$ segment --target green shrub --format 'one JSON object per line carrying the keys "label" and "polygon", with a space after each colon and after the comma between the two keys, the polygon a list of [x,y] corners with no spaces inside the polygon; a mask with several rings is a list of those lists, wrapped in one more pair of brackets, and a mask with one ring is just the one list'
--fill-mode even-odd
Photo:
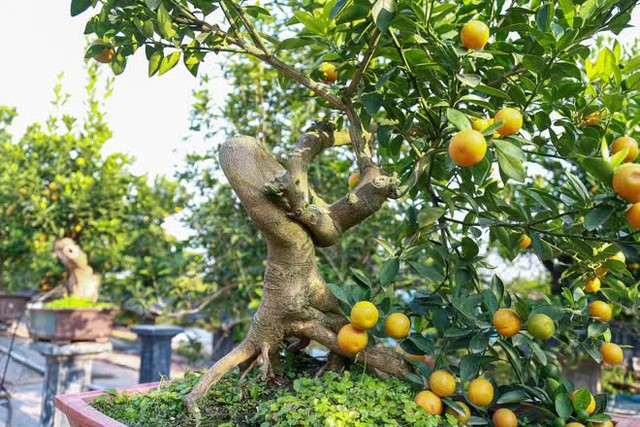
{"label": "green shrub", "polygon": [[[296,379],[279,379],[280,386],[272,389],[262,381],[253,381],[250,377],[240,382],[237,374],[228,376],[218,383],[201,404],[205,425],[226,427],[241,426],[269,427],[276,426],[332,426],[336,427],[393,426],[456,426],[454,419],[428,415],[413,403],[414,390],[404,382],[393,379],[385,380],[352,372],[338,373],[329,372],[320,378],[300,377]],[[96,409],[117,420],[132,427],[152,427],[162,426],[185,427],[194,425],[185,412],[184,399],[200,376],[192,373],[145,395],[121,394],[101,397],[92,404]]]}
{"label": "green shrub", "polygon": [[104,303],[96,302],[75,297],[65,297],[65,298],[54,300],[45,304],[45,308],[58,309],[90,308],[110,308],[114,306],[108,303]]}

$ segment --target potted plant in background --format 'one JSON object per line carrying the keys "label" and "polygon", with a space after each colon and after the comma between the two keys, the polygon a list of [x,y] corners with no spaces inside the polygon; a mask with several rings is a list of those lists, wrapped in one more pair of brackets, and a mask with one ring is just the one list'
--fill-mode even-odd
{"label": "potted plant in background", "polygon": [[99,296],[100,278],[89,265],[86,253],[70,238],[63,238],[55,241],[55,255],[66,267],[68,274],[68,281],[61,289],[65,297],[45,303],[36,303],[29,308],[28,325],[32,339],[58,342],[91,341],[105,342],[109,339],[115,314],[115,308],[109,304],[97,302]]}

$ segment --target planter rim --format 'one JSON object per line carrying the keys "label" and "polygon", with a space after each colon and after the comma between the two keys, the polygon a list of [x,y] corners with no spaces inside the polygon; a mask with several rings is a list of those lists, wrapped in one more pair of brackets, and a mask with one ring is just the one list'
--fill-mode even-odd
{"label": "planter rim", "polygon": [[[67,416],[70,421],[79,421],[79,424],[70,423],[72,425],[80,425],[84,427],[127,427],[126,425],[106,415],[90,406],[99,396],[109,394],[104,390],[97,390],[86,392],[62,395],[55,396],[55,407]],[[130,394],[143,394],[159,387],[163,382],[140,384],[116,389],[119,393],[125,391]]]}

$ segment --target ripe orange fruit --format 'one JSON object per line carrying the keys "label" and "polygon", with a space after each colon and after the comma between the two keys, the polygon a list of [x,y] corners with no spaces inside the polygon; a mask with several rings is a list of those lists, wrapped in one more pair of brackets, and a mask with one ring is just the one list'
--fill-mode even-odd
{"label": "ripe orange fruit", "polygon": [[519,246],[522,249],[526,249],[531,245],[532,241],[532,239],[526,234],[522,236],[520,241]]}
{"label": "ripe orange fruit", "polygon": [[478,378],[470,382],[467,388],[468,395],[469,401],[473,404],[477,406],[485,406],[489,404],[493,401],[494,395],[494,389],[492,384],[487,380],[482,378]]}
{"label": "ripe orange fruit", "polygon": [[612,151],[614,154],[617,153],[625,148],[628,148],[628,153],[624,160],[626,162],[631,162],[635,160],[638,156],[639,152],[638,144],[636,140],[630,137],[625,136],[615,139],[612,144]]}
{"label": "ripe orange fruit", "polygon": [[612,316],[612,310],[610,306],[606,303],[602,301],[595,301],[590,303],[588,307],[588,312],[590,316],[594,317],[597,322],[606,322],[610,320]]}
{"label": "ripe orange fruit", "polygon": [[633,204],[632,206],[627,212],[627,220],[630,226],[636,228],[640,229],[640,202]]}
{"label": "ripe orange fruit", "polygon": [[585,290],[589,292],[595,293],[596,292],[601,288],[601,280],[597,277],[592,277],[587,283],[586,287],[585,285]]}
{"label": "ripe orange fruit", "polygon": [[451,415],[457,420],[460,425],[465,425],[471,416],[471,412],[469,407],[465,403],[460,401],[454,402],[463,408],[464,414],[462,414],[453,408],[448,406],[445,413]]}
{"label": "ripe orange fruit", "polygon": [[473,20],[466,23],[463,27],[460,34],[463,45],[468,49],[482,49],[487,43],[490,35],[490,31],[487,25],[481,21]]}
{"label": "ripe orange fruit", "polygon": [[429,378],[429,388],[437,395],[441,397],[447,397],[453,395],[455,391],[456,383],[455,377],[450,373],[443,370],[439,370],[432,373]]}
{"label": "ripe orange fruit", "polygon": [[350,313],[351,324],[358,329],[365,331],[373,327],[377,323],[379,315],[376,306],[368,301],[360,301],[353,306]]}
{"label": "ripe orange fruit", "polygon": [[585,427],[584,424],[577,422],[572,422],[565,424],[565,427]]}
{"label": "ripe orange fruit", "polygon": [[357,171],[350,175],[348,179],[348,187],[351,188],[355,187],[357,185],[361,178],[361,175],[359,171]]}
{"label": "ripe orange fruit", "polygon": [[441,415],[443,407],[441,399],[436,394],[430,391],[426,390],[417,394],[414,400],[415,404],[423,409],[428,413],[432,415]]}
{"label": "ripe orange fruit", "polygon": [[[596,406],[596,402],[593,396],[593,395],[590,394],[590,402],[587,408],[586,407],[586,411],[589,415],[593,414],[594,411],[595,413]],[[577,393],[578,389],[571,394],[572,401],[574,397],[574,395]]]}
{"label": "ripe orange fruit", "polygon": [[325,63],[321,64],[319,68],[320,71],[323,75],[322,82],[329,84],[333,83],[337,81],[338,75],[336,67],[334,64],[329,63]]}
{"label": "ripe orange fruit", "polygon": [[514,412],[506,408],[499,408],[494,414],[492,418],[495,427],[518,427],[518,421],[516,416]]}
{"label": "ripe orange fruit", "polygon": [[614,427],[612,421],[608,420],[603,422],[598,423],[594,423],[593,422],[592,427]]}
{"label": "ripe orange fruit", "polygon": [[613,188],[620,196],[632,203],[640,202],[640,164],[625,164],[615,169],[613,180]]}
{"label": "ripe orange fruit", "polygon": [[114,57],[115,57],[115,51],[113,48],[109,47],[94,56],[94,58],[97,62],[104,63],[108,63],[112,62]]}
{"label": "ripe orange fruit", "polygon": [[611,343],[604,343],[600,348],[600,353],[602,357],[605,364],[612,365],[616,365],[622,362],[624,356],[623,351],[617,344]]}
{"label": "ripe orange fruit", "polygon": [[351,324],[347,324],[341,328],[337,336],[338,345],[343,352],[350,355],[355,355],[364,349],[368,343],[368,338],[367,333],[355,327]]}
{"label": "ripe orange fruit", "polygon": [[19,191],[20,194],[23,195],[23,196],[28,194],[28,190],[25,188],[20,188]]}
{"label": "ripe orange fruit", "polygon": [[484,118],[471,118],[471,121],[472,129],[481,132],[488,128],[492,123],[492,119]]}
{"label": "ripe orange fruit", "polygon": [[503,136],[507,136],[512,135],[518,132],[521,128],[523,124],[523,118],[521,113],[517,110],[513,108],[505,108],[497,112],[495,116],[495,121],[501,121],[502,124],[497,130],[498,133]]}
{"label": "ripe orange fruit", "polygon": [[478,131],[470,129],[466,129],[459,132],[451,139],[448,151],[450,156],[455,163],[463,167],[476,165],[478,163],[484,158],[487,150],[487,144],[483,135]]}
{"label": "ripe orange fruit", "polygon": [[410,320],[407,316],[402,313],[391,313],[387,318],[385,322],[385,329],[386,335],[392,338],[397,339],[401,339],[405,338],[408,334],[410,329]]}
{"label": "ripe orange fruit", "polygon": [[493,325],[496,329],[499,334],[504,337],[511,337],[515,335],[520,331],[522,322],[518,314],[514,311],[510,309],[501,309],[496,311],[493,317],[492,321]]}
{"label": "ripe orange fruit", "polygon": [[542,340],[546,340],[552,337],[555,332],[555,325],[552,319],[548,316],[544,314],[539,313],[532,316],[528,319],[527,324],[527,329],[530,334],[535,338]]}
{"label": "ripe orange fruit", "polygon": [[54,191],[57,189],[57,185],[56,182],[50,182],[48,186],[49,190]]}

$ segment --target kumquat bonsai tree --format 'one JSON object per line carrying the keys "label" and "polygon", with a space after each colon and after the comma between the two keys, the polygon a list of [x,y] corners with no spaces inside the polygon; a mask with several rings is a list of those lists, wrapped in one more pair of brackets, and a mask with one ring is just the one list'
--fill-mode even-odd
{"label": "kumquat bonsai tree", "polygon": [[[640,244],[640,166],[638,162],[640,59],[615,40],[596,47],[595,37],[623,31],[637,2],[633,0],[490,1],[382,0],[319,0],[244,2],[233,0],[72,0],[71,13],[88,15],[85,33],[94,39],[86,54],[121,74],[132,55],[146,55],[150,76],[165,74],[180,62],[195,76],[212,62],[247,57],[278,73],[278,85],[267,84],[262,88],[284,97],[302,95],[316,116],[296,141],[265,141],[272,133],[263,129],[258,136],[233,136],[219,146],[219,163],[232,189],[266,243],[266,262],[260,302],[244,340],[203,375],[185,400],[195,424],[206,423],[199,402],[232,370],[248,371],[260,364],[263,381],[277,381],[283,361],[315,342],[329,350],[324,370],[338,370],[355,362],[384,378],[394,377],[414,387],[413,408],[450,423],[497,426],[612,426],[605,395],[578,388],[559,374],[560,349],[568,347],[607,365],[620,364],[624,349],[611,340],[610,321],[623,311],[636,309],[639,283],[627,269],[626,259],[638,259]],[[353,267],[350,280],[328,284],[320,273],[317,249],[337,245],[384,206],[394,206],[396,226],[366,243],[384,257],[375,276]],[[534,299],[512,293],[499,277],[501,264],[492,265],[486,256],[496,251],[506,260],[529,252],[543,262],[564,263],[560,294]],[[308,174],[331,153],[353,161],[352,177],[345,173],[343,194],[330,200],[315,190],[323,178]],[[280,123],[287,123],[286,109],[265,111]]]}

